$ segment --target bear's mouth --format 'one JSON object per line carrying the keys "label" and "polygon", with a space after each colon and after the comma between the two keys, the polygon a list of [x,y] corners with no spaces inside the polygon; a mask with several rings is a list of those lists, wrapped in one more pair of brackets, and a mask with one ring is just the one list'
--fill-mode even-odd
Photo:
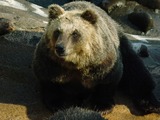
{"label": "bear's mouth", "polygon": [[65,53],[60,53],[56,51],[55,52],[57,56],[62,58],[67,56],[67,54]]}
{"label": "bear's mouth", "polygon": [[64,58],[73,54],[73,52],[70,48],[70,50],[66,50],[65,48],[56,48],[55,46],[55,52],[56,56],[60,58]]}

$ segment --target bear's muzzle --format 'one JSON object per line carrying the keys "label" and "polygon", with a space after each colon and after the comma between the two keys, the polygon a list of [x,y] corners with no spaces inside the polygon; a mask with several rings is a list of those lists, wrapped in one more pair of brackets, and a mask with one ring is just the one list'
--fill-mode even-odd
{"label": "bear's muzzle", "polygon": [[65,47],[61,44],[57,44],[55,47],[55,51],[57,55],[61,57],[61,56],[65,56]]}

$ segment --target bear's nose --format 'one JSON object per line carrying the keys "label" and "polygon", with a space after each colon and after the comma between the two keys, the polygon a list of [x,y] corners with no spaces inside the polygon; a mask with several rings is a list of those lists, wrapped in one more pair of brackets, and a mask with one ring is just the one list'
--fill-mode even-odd
{"label": "bear's nose", "polygon": [[55,46],[56,52],[59,56],[63,56],[65,51],[65,49],[63,45],[59,44]]}

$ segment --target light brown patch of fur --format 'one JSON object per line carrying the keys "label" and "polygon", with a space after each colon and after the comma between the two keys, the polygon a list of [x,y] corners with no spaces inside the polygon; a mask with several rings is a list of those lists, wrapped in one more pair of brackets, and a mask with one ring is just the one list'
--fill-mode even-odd
{"label": "light brown patch of fur", "polygon": [[[119,42],[117,32],[117,28],[115,27],[116,23],[109,19],[111,18],[106,19],[99,17],[96,24],[94,26],[87,21],[82,19],[80,16],[81,15],[83,11],[78,10],[75,10],[71,11],[65,11],[65,13],[57,18],[56,20],[50,21],[49,25],[48,26],[46,34],[50,41],[48,45],[48,48],[50,48],[52,59],[59,59],[55,54],[55,49],[54,51],[56,41],[53,38],[53,31],[58,28],[63,30],[64,34],[67,34],[68,30],[75,29],[79,29],[83,31],[83,34],[82,39],[86,39],[77,47],[72,48],[72,46],[68,47],[68,51],[74,51],[73,53],[68,55],[63,58],[63,65],[69,67],[70,63],[73,63],[76,68],[79,69],[87,68],[89,66],[95,66],[100,65],[105,63],[106,67],[108,67],[108,72],[112,69],[114,65],[117,60],[117,53],[116,48],[117,50],[119,46]],[[69,24],[71,23],[65,21],[64,18],[68,19],[72,24]],[[72,27],[69,25],[73,25]]]}

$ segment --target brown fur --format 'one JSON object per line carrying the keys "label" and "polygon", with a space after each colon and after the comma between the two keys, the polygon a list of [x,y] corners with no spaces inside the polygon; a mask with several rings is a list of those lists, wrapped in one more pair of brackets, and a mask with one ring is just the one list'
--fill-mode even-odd
{"label": "brown fur", "polygon": [[[41,81],[43,86],[51,81],[54,85],[58,84],[68,86],[67,84],[74,84],[74,86],[80,87],[76,94],[77,94],[84,89],[84,94],[88,93],[93,92],[93,97],[97,94],[102,94],[109,89],[109,94],[104,100],[108,99],[111,102],[105,103],[109,107],[112,102],[111,97],[114,93],[116,86],[121,78],[122,72],[122,64],[120,59],[119,44],[118,32],[120,32],[120,28],[104,11],[92,4],[88,2],[72,2],[67,4],[62,7],[53,4],[49,6],[49,22],[45,32],[36,49],[33,64],[34,71],[37,77]],[[74,96],[72,93],[74,90],[70,93],[72,97]],[[48,89],[46,85],[43,89]],[[95,100],[94,102],[98,102],[100,100]],[[47,92],[43,95],[46,96]],[[113,75],[115,77],[112,79]],[[105,105],[100,106],[104,107]],[[53,89],[54,87],[50,88]],[[102,87],[99,86],[102,85]]]}
{"label": "brown fur", "polygon": [[[87,18],[84,16],[86,15],[82,13],[86,13],[92,6],[92,3],[91,5],[89,4],[86,9],[81,10],[77,10],[77,9],[69,11],[65,11],[64,14],[60,15],[55,19],[50,20],[47,28],[46,35],[49,40],[48,47],[49,49],[50,47],[50,52],[53,59],[58,59],[55,53],[55,48],[54,48],[56,43],[53,36],[53,33],[55,29],[63,30],[63,34],[60,39],[61,39],[60,43],[61,42],[63,41],[67,48],[66,49],[70,54],[63,58],[65,63],[64,64],[68,63],[66,62],[72,63],[75,65],[76,69],[82,69],[87,67],[91,65],[95,66],[101,64],[105,61],[106,66],[108,67],[108,72],[112,68],[113,68],[114,64],[117,60],[117,54],[115,49],[118,49],[119,45],[119,39],[117,33],[117,29],[115,26],[117,24],[110,20],[109,16],[99,16],[96,12],[91,9],[92,13],[90,14],[95,14],[95,18],[91,17],[92,18]],[[77,28],[82,36],[82,40],[74,45],[73,44],[75,43],[72,43],[69,37],[71,34]],[[57,9],[57,5],[51,5],[49,8],[49,13],[51,14],[55,12],[53,8],[56,7]],[[64,11],[60,6],[58,12],[62,13]],[[93,26],[93,22],[97,21],[96,22]],[[83,20],[82,18],[82,14],[84,18],[85,17]],[[90,22],[91,20],[91,24],[87,23]],[[93,20],[93,19],[97,19],[98,20]],[[86,21],[85,19],[86,19],[89,19]],[[109,22],[109,24],[105,23]],[[62,10],[62,12],[59,11]]]}
{"label": "brown fur", "polygon": [[[133,98],[137,106],[141,106],[145,111],[149,111],[157,105],[153,104],[152,98],[153,96],[152,91],[155,85],[150,74],[141,60],[136,54],[127,38],[123,34],[121,28],[100,8],[88,2],[71,2],[61,7],[58,5],[53,5],[49,6],[49,22],[45,32],[36,48],[33,63],[33,69],[36,76],[40,81],[42,90],[43,100],[48,108],[51,110],[56,110],[63,107],[76,105],[83,106],[100,110],[104,110],[110,108],[114,105],[113,95],[120,81],[123,87]],[[156,112],[160,112],[160,108],[158,105]]]}

